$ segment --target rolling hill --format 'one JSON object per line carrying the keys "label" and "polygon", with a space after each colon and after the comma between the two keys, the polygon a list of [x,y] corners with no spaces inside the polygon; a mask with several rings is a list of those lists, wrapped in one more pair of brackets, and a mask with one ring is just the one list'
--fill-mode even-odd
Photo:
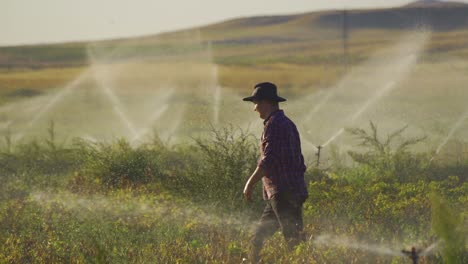
{"label": "rolling hill", "polygon": [[[417,28],[427,28],[441,33],[461,31],[468,29],[468,5],[462,3],[425,0],[397,8],[366,10],[350,10],[345,13],[341,10],[333,11],[315,12],[283,16],[261,16],[235,19],[198,28],[149,36],[102,41],[94,44],[101,45],[114,45],[118,44],[140,49],[156,56],[162,55],[166,52],[176,53],[180,52],[175,48],[180,40],[185,38],[187,32],[198,31],[202,42],[211,43],[216,51],[215,59],[218,64],[247,64],[254,54],[257,62],[266,62],[262,52],[257,57],[258,45],[269,46],[264,51],[273,53],[275,58],[268,57],[268,61],[280,61],[286,57],[302,56],[301,52],[302,48],[324,43],[328,41],[327,46],[335,47],[333,43],[341,40],[344,18],[352,38],[354,34],[360,39],[360,33],[372,31],[372,38],[376,41],[383,41],[388,38],[385,34],[392,34]],[[75,43],[10,47],[0,47],[0,68],[28,67],[32,68],[51,67],[72,67],[87,64],[87,57],[86,48],[90,44],[85,42]],[[288,45],[291,49],[284,47]]]}
{"label": "rolling hill", "polygon": [[466,5],[465,3],[453,1],[449,1],[431,0],[419,0],[410,3],[405,6],[408,7],[437,7],[458,6],[462,6]]}

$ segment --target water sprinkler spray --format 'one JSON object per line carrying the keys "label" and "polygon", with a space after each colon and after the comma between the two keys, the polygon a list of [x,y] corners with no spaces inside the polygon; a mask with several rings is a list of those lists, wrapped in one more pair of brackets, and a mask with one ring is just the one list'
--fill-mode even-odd
{"label": "water sprinkler spray", "polygon": [[347,10],[343,10],[342,15],[342,33],[343,53],[343,62],[344,70],[346,71],[348,68],[348,43],[349,35],[348,16],[348,12]]}
{"label": "water sprinkler spray", "polygon": [[422,250],[420,249],[417,250],[414,246],[413,248],[412,246],[411,251],[406,250],[402,250],[401,252],[410,258],[413,262],[413,264],[417,264],[420,256],[420,254]]}
{"label": "water sprinkler spray", "polygon": [[320,144],[317,148],[317,154],[316,152],[317,160],[316,167],[319,167],[320,163],[320,161],[321,149],[323,148]]}

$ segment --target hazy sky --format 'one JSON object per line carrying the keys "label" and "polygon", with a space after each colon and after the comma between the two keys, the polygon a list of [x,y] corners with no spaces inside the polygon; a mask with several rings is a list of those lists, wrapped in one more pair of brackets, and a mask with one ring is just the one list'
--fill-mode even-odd
{"label": "hazy sky", "polygon": [[100,39],[151,34],[185,28],[217,22],[227,19],[255,15],[296,13],[327,9],[344,8],[398,6],[412,1],[405,0],[163,0],[0,0],[0,46],[8,45]]}

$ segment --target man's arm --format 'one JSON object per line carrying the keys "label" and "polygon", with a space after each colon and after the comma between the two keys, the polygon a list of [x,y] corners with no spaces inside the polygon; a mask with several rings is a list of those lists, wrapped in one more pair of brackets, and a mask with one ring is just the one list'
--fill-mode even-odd
{"label": "man's arm", "polygon": [[246,183],[245,187],[243,192],[245,197],[248,201],[251,201],[252,199],[252,195],[253,189],[256,183],[261,180],[262,177],[265,176],[265,171],[261,167],[257,167],[253,174],[250,177]]}
{"label": "man's arm", "polygon": [[263,155],[257,165],[257,167],[263,168],[264,172],[269,172],[279,160],[279,156],[284,132],[282,127],[277,123],[271,123],[266,127],[263,140],[262,139],[263,151]]}

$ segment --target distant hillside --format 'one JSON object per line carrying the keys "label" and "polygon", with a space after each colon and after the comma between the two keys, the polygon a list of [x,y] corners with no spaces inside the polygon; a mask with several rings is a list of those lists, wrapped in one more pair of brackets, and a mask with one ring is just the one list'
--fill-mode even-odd
{"label": "distant hillside", "polygon": [[[235,19],[198,28],[143,37],[119,39],[97,42],[102,45],[124,45],[129,50],[137,50],[143,54],[150,56],[164,56],[170,53],[174,56],[184,55],[197,47],[180,47],[182,40],[186,41],[186,33],[196,31],[200,33],[200,41],[206,44],[211,43],[216,50],[221,50],[214,53],[216,64],[248,64],[253,62],[266,63],[277,61],[299,63],[307,63],[311,61],[331,62],[339,59],[340,54],[331,53],[327,54],[302,54],[305,48],[314,45],[327,45],[331,50],[334,46],[339,47],[342,36],[343,23],[346,19],[348,29],[353,36],[362,31],[371,30],[380,37],[373,36],[373,41],[382,41],[386,34],[392,34],[396,31],[424,27],[439,32],[446,32],[468,30],[468,5],[459,3],[426,0],[415,2],[399,8],[360,10],[350,10],[345,13],[341,10],[317,12],[283,16],[261,16]],[[31,67],[70,67],[87,64],[87,49],[88,43],[84,42],[62,44],[10,47],[0,48],[0,68]]]}
{"label": "distant hillside", "polygon": [[[468,5],[460,3],[451,2],[449,3],[437,1],[419,1],[400,8],[396,8],[376,10],[369,10],[351,11],[347,12],[348,25],[352,28],[357,29],[404,29],[423,26],[436,31],[448,31],[468,28]],[[320,16],[319,23],[324,26],[332,27],[341,26],[343,22],[343,15],[341,11],[336,13]]]}
{"label": "distant hillside", "polygon": [[430,0],[418,0],[420,1],[415,1],[406,5],[406,7],[434,7],[434,6],[438,7],[445,6],[445,7],[450,6],[462,6],[467,4],[459,2],[454,1],[450,1]]}

